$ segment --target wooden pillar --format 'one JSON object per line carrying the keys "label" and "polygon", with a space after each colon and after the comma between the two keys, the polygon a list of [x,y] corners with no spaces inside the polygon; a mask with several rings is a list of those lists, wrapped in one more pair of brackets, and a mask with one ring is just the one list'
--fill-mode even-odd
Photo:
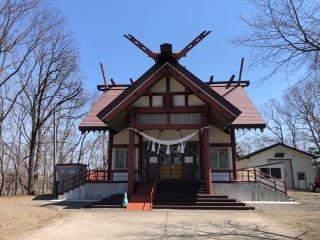
{"label": "wooden pillar", "polygon": [[236,173],[237,167],[237,159],[236,146],[235,135],[235,131],[232,127],[231,130],[231,139],[232,155],[232,160],[233,176],[233,180],[237,180],[237,171]]}
{"label": "wooden pillar", "polygon": [[135,127],[135,115],[131,113],[130,118],[129,140],[128,151],[128,195],[131,196],[134,192],[134,175],[135,149],[135,131],[132,129],[130,129]]}
{"label": "wooden pillar", "polygon": [[112,159],[113,143],[113,133],[109,131],[108,149],[108,156],[107,165],[108,163],[107,168],[107,180],[110,181],[112,180],[111,175],[112,177]]}
{"label": "wooden pillar", "polygon": [[203,181],[205,180],[204,173],[203,155],[203,140],[202,133],[200,133],[199,138],[200,146],[199,144],[200,150],[200,164],[201,180]]}
{"label": "wooden pillar", "polygon": [[140,134],[138,137],[139,140],[138,145],[139,146],[138,149],[139,152],[138,153],[139,159],[138,157],[138,161],[139,177],[140,177],[139,181],[142,181],[143,179],[143,161],[142,157],[143,143],[143,138]]}
{"label": "wooden pillar", "polygon": [[209,155],[209,135],[208,116],[208,112],[204,113],[204,127],[202,131],[201,138],[202,161],[203,170],[204,174],[204,180],[207,194],[211,194],[212,192],[212,188],[211,169],[211,165]]}

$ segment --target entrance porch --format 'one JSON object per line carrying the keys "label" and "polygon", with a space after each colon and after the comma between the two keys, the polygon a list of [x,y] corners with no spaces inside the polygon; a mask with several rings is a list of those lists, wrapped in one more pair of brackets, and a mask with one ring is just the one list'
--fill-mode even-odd
{"label": "entrance porch", "polygon": [[[180,148],[180,144],[170,145],[163,145],[150,142],[139,134],[140,131],[133,127],[122,131],[117,135],[109,135],[109,142],[113,149],[109,151],[108,162],[108,172],[110,176],[113,175],[114,180],[128,180],[128,195],[134,194],[134,187],[136,183],[142,182],[146,183],[161,182],[173,183],[177,182],[204,183],[206,194],[212,194],[212,180],[213,182],[212,170],[226,170],[224,171],[236,170],[235,146],[231,138],[232,134],[223,133],[212,125],[198,129],[177,129],[179,130],[165,129],[160,131],[154,130],[144,130],[143,133],[149,136],[162,140],[169,140],[183,138],[193,133],[197,133],[191,139],[185,142],[183,152]],[[216,174],[217,179],[227,179],[230,174],[226,172],[221,172]],[[217,142],[219,138],[225,141],[229,140],[229,143]],[[236,174],[232,173],[232,180],[236,180]],[[128,144],[124,144],[125,140],[127,135]],[[122,170],[124,172],[113,172]]]}

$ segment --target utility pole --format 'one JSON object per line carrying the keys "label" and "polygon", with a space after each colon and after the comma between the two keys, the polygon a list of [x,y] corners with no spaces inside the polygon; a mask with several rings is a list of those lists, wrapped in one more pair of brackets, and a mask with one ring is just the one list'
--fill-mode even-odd
{"label": "utility pole", "polygon": [[56,111],[54,108],[53,117],[53,128],[54,126],[53,133],[53,192],[54,196],[57,196],[57,192],[56,175],[56,155],[57,141],[57,137],[56,120]]}

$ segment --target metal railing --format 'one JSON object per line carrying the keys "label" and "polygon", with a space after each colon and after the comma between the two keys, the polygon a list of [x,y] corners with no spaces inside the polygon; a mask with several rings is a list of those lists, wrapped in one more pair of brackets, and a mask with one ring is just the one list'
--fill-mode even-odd
{"label": "metal railing", "polygon": [[[67,192],[83,185],[86,183],[94,183],[115,182],[127,182],[127,170],[112,170],[110,174],[110,177],[107,170],[87,170],[69,178],[62,180],[61,187],[61,191],[58,193],[61,194]],[[135,174],[135,179],[137,174],[138,176],[138,171],[136,169]]]}
{"label": "metal railing", "polygon": [[222,180],[213,180],[213,182],[250,182],[259,183],[275,190],[283,193],[287,195],[287,189],[285,180],[282,180],[262,172],[255,169],[244,169],[240,170],[211,170],[213,178],[219,173],[225,173],[225,175],[224,176],[220,176]]}

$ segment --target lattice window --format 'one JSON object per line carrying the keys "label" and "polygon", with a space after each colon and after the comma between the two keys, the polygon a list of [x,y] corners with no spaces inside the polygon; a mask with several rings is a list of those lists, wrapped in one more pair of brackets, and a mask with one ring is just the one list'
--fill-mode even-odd
{"label": "lattice window", "polygon": [[165,114],[137,114],[136,117],[136,121],[137,125],[152,125],[167,124],[167,115]]}
{"label": "lattice window", "polygon": [[170,124],[201,124],[202,122],[202,114],[200,113],[178,113],[176,114],[170,114]]}

